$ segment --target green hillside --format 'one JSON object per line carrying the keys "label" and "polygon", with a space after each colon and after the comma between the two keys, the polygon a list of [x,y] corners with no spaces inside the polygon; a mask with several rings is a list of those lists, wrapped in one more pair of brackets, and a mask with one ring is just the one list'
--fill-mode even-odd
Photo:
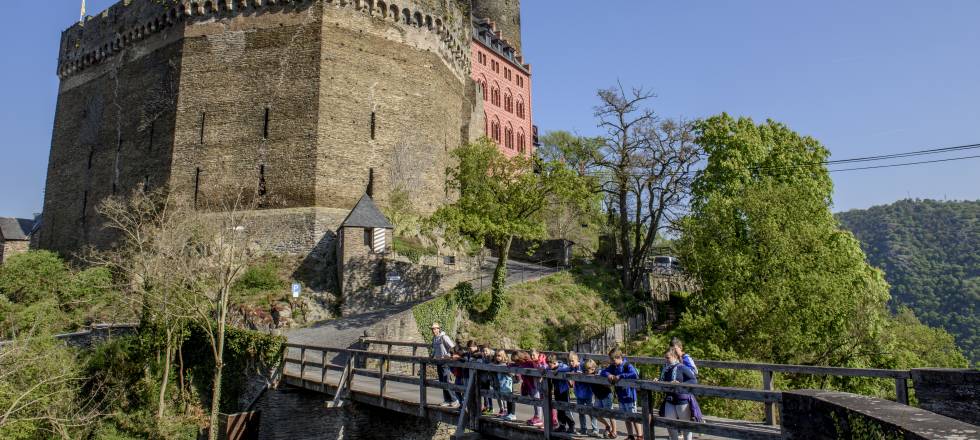
{"label": "green hillside", "polygon": [[892,204],[837,214],[843,226],[853,232],[873,265],[885,271],[887,281],[891,284],[892,305],[895,309],[903,305],[910,307],[921,320],[929,325],[942,327],[954,335],[958,344],[974,365],[980,360],[980,315],[977,310],[980,303],[980,201],[947,202],[928,200],[903,200]]}

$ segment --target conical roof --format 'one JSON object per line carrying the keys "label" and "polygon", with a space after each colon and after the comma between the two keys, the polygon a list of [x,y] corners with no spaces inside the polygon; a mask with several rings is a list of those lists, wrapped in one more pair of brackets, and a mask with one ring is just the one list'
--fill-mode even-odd
{"label": "conical roof", "polygon": [[357,203],[353,209],[341,225],[341,227],[383,228],[384,229],[394,229],[394,226],[378,208],[370,196],[365,194]]}

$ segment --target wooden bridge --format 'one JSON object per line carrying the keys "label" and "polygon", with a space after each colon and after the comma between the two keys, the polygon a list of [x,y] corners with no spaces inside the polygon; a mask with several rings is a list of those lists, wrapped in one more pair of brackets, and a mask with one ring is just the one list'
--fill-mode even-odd
{"label": "wooden bridge", "polygon": [[[505,367],[479,363],[465,363],[428,357],[428,344],[363,339],[360,349],[353,349],[295,344],[287,344],[282,380],[287,384],[333,396],[333,406],[352,401],[454,425],[458,437],[469,430],[495,437],[511,439],[574,438],[579,436],[554,432],[550,417],[543,417],[544,429],[526,425],[523,421],[530,417],[530,405],[541,406],[548,415],[552,408],[617,420],[620,434],[624,432],[621,424],[628,421],[639,423],[645,440],[664,434],[665,427],[701,433],[703,437],[766,439],[785,438],[786,434],[776,422],[783,400],[782,392],[773,390],[773,374],[780,373],[881,378],[894,379],[899,402],[907,404],[910,372],[906,370],[862,369],[699,360],[699,368],[759,371],[765,389],[754,389],[700,385],[673,384],[647,380],[622,380],[616,386],[636,388],[638,413],[634,414],[554,401],[549,392],[550,381],[545,380],[543,398],[538,399],[512,394],[504,395],[488,389],[480,389],[476,376],[480,372],[507,372],[532,377],[572,380],[579,382],[609,385],[603,377],[541,370]],[[654,402],[655,393],[682,392],[702,396],[756,402],[765,406],[766,421],[759,422],[706,417],[705,424],[658,417]],[[482,396],[517,403],[519,422],[509,422],[499,418],[479,414]],[[465,368],[469,376],[465,386],[437,382],[433,369],[438,365]],[[465,399],[459,408],[440,407],[442,390],[461,393]],[[635,365],[664,365],[664,359],[629,356],[629,361]],[[582,357],[605,361],[606,355],[582,353]]]}

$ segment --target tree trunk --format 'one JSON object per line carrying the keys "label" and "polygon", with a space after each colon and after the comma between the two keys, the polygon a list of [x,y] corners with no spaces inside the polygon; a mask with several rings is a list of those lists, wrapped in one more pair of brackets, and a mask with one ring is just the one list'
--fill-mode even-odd
{"label": "tree trunk", "polygon": [[214,382],[212,395],[209,436],[209,440],[217,440],[218,436],[221,389],[221,383],[223,367],[223,351],[225,339],[225,325],[227,310],[228,287],[222,287],[221,298],[219,302],[219,310],[217,310],[217,322],[215,356],[215,363]]}
{"label": "tree trunk", "polygon": [[498,260],[494,272],[491,287],[491,303],[488,312],[488,318],[493,321],[504,307],[507,272],[507,266],[509,254],[513,238],[509,236],[498,245]]}
{"label": "tree trunk", "polygon": [[173,346],[174,342],[173,331],[169,327],[166,331],[165,353],[164,357],[163,372],[158,400],[158,409],[156,417],[158,424],[164,419],[166,392],[169,381],[169,376],[173,361],[173,355],[174,351]]}

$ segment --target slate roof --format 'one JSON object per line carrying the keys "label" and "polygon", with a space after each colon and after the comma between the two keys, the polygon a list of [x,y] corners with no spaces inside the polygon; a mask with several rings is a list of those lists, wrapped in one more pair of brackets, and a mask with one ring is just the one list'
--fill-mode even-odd
{"label": "slate roof", "polygon": [[27,219],[0,217],[0,236],[6,240],[28,240],[33,229],[35,221]]}
{"label": "slate roof", "polygon": [[341,225],[341,227],[381,228],[386,229],[394,229],[394,226],[378,208],[372,199],[366,193],[357,203],[353,209]]}

